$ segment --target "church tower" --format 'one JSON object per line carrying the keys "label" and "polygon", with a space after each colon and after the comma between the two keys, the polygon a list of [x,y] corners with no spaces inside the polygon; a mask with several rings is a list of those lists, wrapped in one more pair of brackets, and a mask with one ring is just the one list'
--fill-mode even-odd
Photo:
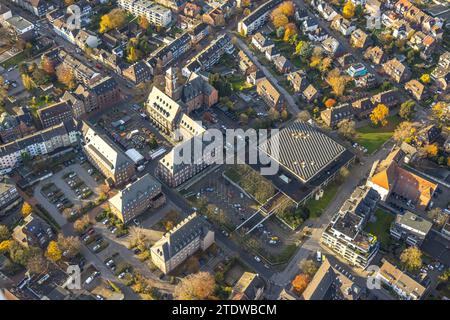
{"label": "church tower", "polygon": [[166,71],[165,80],[165,93],[175,101],[177,101],[181,98],[182,88],[179,84],[177,73],[178,69],[171,67]]}

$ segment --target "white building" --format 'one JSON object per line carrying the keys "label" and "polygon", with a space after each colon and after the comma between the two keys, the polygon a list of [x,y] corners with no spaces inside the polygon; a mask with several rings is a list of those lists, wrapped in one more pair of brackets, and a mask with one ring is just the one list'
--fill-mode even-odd
{"label": "white building", "polygon": [[282,0],[270,0],[260,6],[253,12],[238,23],[238,31],[245,36],[252,34],[266,23],[272,10],[282,2]]}
{"label": "white building", "polygon": [[19,165],[23,155],[26,154],[32,158],[41,155],[45,155],[52,152],[58,148],[67,147],[76,143],[78,136],[78,131],[72,121],[70,121],[54,126],[17,140],[0,146],[0,173],[8,172],[18,165]]}
{"label": "white building", "polygon": [[137,17],[141,16],[145,16],[149,23],[158,26],[166,27],[171,23],[172,17],[171,10],[163,6],[157,4],[151,1],[141,0],[119,0],[118,5],[122,8],[128,11]]}

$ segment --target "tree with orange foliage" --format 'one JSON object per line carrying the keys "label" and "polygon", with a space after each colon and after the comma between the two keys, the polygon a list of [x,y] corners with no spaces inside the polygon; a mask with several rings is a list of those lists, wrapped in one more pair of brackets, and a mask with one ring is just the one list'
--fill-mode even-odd
{"label": "tree with orange foliage", "polygon": [[389,109],[386,105],[382,104],[378,104],[377,107],[375,107],[370,115],[370,118],[373,124],[377,125],[380,124],[383,126],[387,125],[388,121],[386,119],[389,113]]}
{"label": "tree with orange foliage", "polygon": [[294,23],[288,23],[285,27],[285,31],[283,39],[286,42],[288,42],[290,38],[297,34],[297,29]]}
{"label": "tree with orange foliage", "polygon": [[250,7],[251,3],[251,0],[242,0],[241,3],[241,7],[246,8]]}
{"label": "tree with orange foliage", "polygon": [[294,289],[298,294],[302,294],[307,287],[310,281],[310,279],[308,275],[304,274],[300,274],[295,277],[296,278],[292,281],[292,285]]}
{"label": "tree with orange foliage", "polygon": [[435,144],[429,144],[424,147],[424,150],[425,154],[429,157],[433,157],[437,156],[439,150],[437,144],[433,143]]}
{"label": "tree with orange foliage", "polygon": [[331,87],[334,94],[339,97],[343,95],[345,91],[346,86],[349,80],[349,79],[346,75],[342,75],[339,69],[337,68],[332,70],[327,74],[326,81]]}
{"label": "tree with orange foliage", "polygon": [[280,27],[285,27],[289,22],[287,16],[281,13],[277,13],[277,14],[272,15],[272,22],[275,28],[277,29]]}
{"label": "tree with orange foliage", "polygon": [[43,56],[41,62],[41,68],[48,74],[55,74],[55,68],[53,63],[48,56]]}
{"label": "tree with orange foliage", "polygon": [[281,13],[288,17],[292,17],[294,15],[295,11],[295,6],[293,2],[294,1],[286,1],[282,3],[275,9],[277,10]]}
{"label": "tree with orange foliage", "polygon": [[26,217],[31,214],[33,210],[31,206],[28,202],[24,202],[21,209],[21,214],[22,212],[23,217]]}
{"label": "tree with orange foliage", "polygon": [[334,99],[330,98],[326,100],[325,103],[326,108],[330,108],[334,106],[336,104],[336,100]]}
{"label": "tree with orange foliage", "polygon": [[75,78],[73,70],[63,65],[60,65],[56,70],[56,72],[57,80],[61,83],[65,85],[70,89],[74,89],[76,85]]}
{"label": "tree with orange foliage", "polygon": [[343,15],[344,18],[348,19],[352,18],[355,14],[355,10],[356,8],[352,1],[348,0],[344,6],[342,11]]}
{"label": "tree with orange foliage", "polygon": [[148,20],[145,16],[141,15],[140,17],[139,15],[138,21],[139,25],[143,30],[147,30],[149,28],[150,24]]}

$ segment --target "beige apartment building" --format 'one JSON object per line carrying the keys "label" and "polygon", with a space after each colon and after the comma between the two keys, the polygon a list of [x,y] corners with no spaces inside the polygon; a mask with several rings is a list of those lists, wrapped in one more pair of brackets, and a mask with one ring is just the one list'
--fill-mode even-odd
{"label": "beige apartment building", "polygon": [[83,148],[89,161],[106,177],[108,184],[119,186],[127,182],[135,173],[135,166],[133,162],[126,154],[116,147],[114,143],[105,136],[97,132],[85,122],[83,122],[83,128],[82,128],[85,144]]}
{"label": "beige apartment building", "polygon": [[201,216],[196,213],[193,213],[170,231],[164,235],[161,239],[154,244],[151,249],[151,255],[153,263],[165,274],[167,274],[173,270],[200,249],[204,251],[214,243],[214,232],[208,228],[206,221]]}
{"label": "beige apartment building", "polygon": [[119,219],[125,223],[128,223],[148,209],[153,208],[157,208],[165,203],[165,196],[161,191],[161,184],[148,173],[136,181],[128,185],[109,200],[111,210]]}

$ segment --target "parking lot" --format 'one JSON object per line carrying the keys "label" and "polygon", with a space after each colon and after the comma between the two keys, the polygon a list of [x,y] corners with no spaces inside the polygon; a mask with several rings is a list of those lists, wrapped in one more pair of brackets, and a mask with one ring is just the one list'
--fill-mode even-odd
{"label": "parking lot", "polygon": [[221,227],[222,233],[228,236],[236,236],[238,240],[244,240],[245,243],[253,248],[267,258],[275,260],[278,255],[283,254],[295,243],[294,233],[290,229],[274,216],[266,220],[248,234],[249,228],[245,223],[252,224],[250,220],[257,219],[261,220],[264,216],[260,213],[255,214],[259,208],[257,202],[250,198],[222,177],[224,167],[220,167],[219,169],[213,172],[187,189],[184,195],[191,204],[197,209],[202,206],[206,206],[206,215],[211,222]]}
{"label": "parking lot", "polygon": [[90,201],[96,198],[101,191],[99,185],[88,172],[94,173],[89,164],[84,164],[74,163],[69,165],[49,178],[38,184],[34,191],[34,196],[43,207],[54,216],[62,214],[70,220],[78,215],[80,209]]}
{"label": "parking lot", "polygon": [[98,122],[99,124],[118,145],[125,151],[131,149],[135,149],[148,161],[151,157],[151,153],[160,146],[165,146],[169,147],[168,143],[152,130],[150,124],[145,115],[143,107],[134,103],[128,108],[124,108],[119,111],[118,109],[113,109],[109,112],[102,115]]}

